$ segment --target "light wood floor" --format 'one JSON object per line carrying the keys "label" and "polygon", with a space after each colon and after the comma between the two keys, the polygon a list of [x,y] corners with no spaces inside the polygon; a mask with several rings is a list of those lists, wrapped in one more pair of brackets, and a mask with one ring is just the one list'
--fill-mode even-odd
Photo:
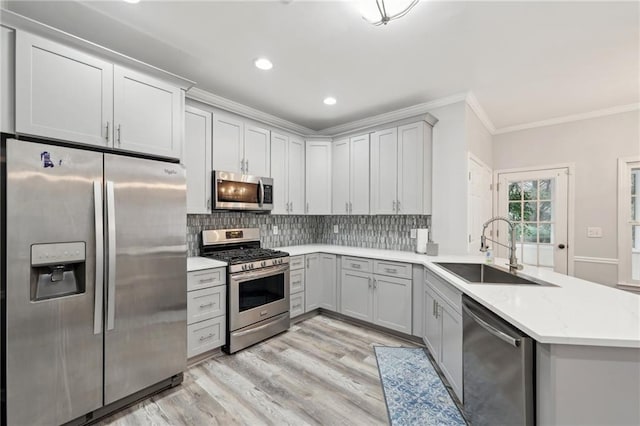
{"label": "light wood floor", "polygon": [[224,355],[210,359],[192,367],[185,373],[183,385],[164,392],[105,419],[100,425],[297,425],[311,424],[334,425],[368,425],[389,424],[372,345],[415,347],[412,343],[372,330],[320,315],[295,325],[287,332],[231,356]]}

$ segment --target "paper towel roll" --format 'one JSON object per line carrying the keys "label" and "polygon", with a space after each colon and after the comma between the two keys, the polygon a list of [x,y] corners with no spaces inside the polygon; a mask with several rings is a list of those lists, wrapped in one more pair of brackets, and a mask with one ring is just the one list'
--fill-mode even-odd
{"label": "paper towel roll", "polygon": [[416,252],[418,253],[422,253],[422,254],[426,253],[426,248],[428,240],[429,230],[428,228],[425,228],[421,229],[417,229],[416,242]]}

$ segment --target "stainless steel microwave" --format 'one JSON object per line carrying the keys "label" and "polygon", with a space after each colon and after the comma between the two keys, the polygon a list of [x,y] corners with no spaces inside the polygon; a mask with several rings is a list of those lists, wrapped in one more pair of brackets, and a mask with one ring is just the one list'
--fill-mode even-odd
{"label": "stainless steel microwave", "polygon": [[260,177],[222,171],[213,171],[212,176],[212,190],[213,208],[217,210],[238,210],[261,211],[269,211],[273,209],[273,179],[269,177]]}

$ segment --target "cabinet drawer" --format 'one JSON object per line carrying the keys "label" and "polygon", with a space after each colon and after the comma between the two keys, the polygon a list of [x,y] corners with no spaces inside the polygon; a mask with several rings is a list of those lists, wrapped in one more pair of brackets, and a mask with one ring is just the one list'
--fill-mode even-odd
{"label": "cabinet drawer", "polygon": [[290,269],[291,270],[300,269],[304,269],[305,265],[304,260],[304,255],[300,255],[298,256],[294,256],[290,257],[290,263],[289,261]]}
{"label": "cabinet drawer", "polygon": [[391,276],[410,279],[412,278],[412,269],[411,264],[407,264],[401,263],[376,260],[374,263],[374,272],[375,274]]}
{"label": "cabinet drawer", "polygon": [[225,316],[221,316],[216,318],[204,321],[187,326],[187,331],[188,357],[192,357],[201,353],[220,347],[225,343],[226,335]]}
{"label": "cabinet drawer", "polygon": [[290,271],[290,294],[298,293],[305,290],[305,269],[296,270]]}
{"label": "cabinet drawer", "polygon": [[224,315],[226,307],[226,285],[193,291],[187,293],[187,306],[188,324],[192,324],[201,321],[219,316]]}
{"label": "cabinet drawer", "polygon": [[437,293],[446,302],[461,315],[461,305],[462,293],[455,288],[445,280],[441,278],[431,271],[427,269],[425,277],[427,285],[434,289]]}
{"label": "cabinet drawer", "polygon": [[222,268],[210,269],[198,271],[188,272],[187,281],[187,291],[198,290],[204,288],[221,285],[226,283],[226,268]]}
{"label": "cabinet drawer", "polygon": [[368,259],[353,257],[348,257],[346,256],[342,258],[342,269],[358,271],[365,272],[372,272],[372,261]]}
{"label": "cabinet drawer", "polygon": [[304,292],[300,292],[290,296],[290,317],[293,318],[304,313],[305,311],[305,296]]}

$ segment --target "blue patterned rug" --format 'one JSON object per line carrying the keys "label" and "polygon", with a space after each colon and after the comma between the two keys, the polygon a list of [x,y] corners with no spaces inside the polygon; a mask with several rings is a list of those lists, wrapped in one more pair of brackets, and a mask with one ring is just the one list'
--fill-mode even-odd
{"label": "blue patterned rug", "polygon": [[392,426],[424,425],[466,425],[461,414],[431,363],[423,348],[410,348],[374,346],[377,361],[390,421]]}

